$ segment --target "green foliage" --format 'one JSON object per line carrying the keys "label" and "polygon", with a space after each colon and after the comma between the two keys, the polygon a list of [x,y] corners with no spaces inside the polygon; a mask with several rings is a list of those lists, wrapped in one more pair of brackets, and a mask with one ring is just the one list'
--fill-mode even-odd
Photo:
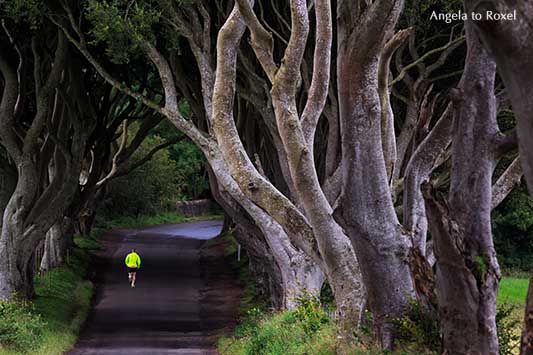
{"label": "green foliage", "polygon": [[171,155],[176,162],[177,174],[177,183],[179,187],[179,191],[182,198],[195,199],[207,194],[210,188],[205,169],[206,163],[205,157],[197,146],[187,141],[182,141],[174,146]]}
{"label": "green foliage", "polygon": [[114,63],[127,63],[132,55],[141,51],[142,42],[155,43],[155,36],[153,30],[154,24],[158,23],[161,11],[150,1],[108,0],[109,1],[91,0],[87,3],[86,13],[88,20],[92,23],[93,27],[89,34],[94,38],[93,44],[103,43],[107,54]]}
{"label": "green foliage", "polygon": [[360,339],[363,340],[366,338],[372,338],[374,334],[373,328],[373,324],[374,320],[372,312],[365,308],[363,316],[363,319],[360,325],[357,329],[353,331],[353,335],[356,339]]}
{"label": "green foliage", "polygon": [[[185,139],[165,149],[159,151],[147,162],[133,170],[128,175],[117,178],[109,183],[109,191],[103,207],[99,212],[100,216],[107,220],[117,219],[128,216],[134,224],[137,217],[149,215],[155,216],[165,214],[166,211],[174,211],[176,201],[209,197],[209,184],[206,173],[206,161],[201,151],[189,140]],[[126,168],[135,164],[142,159],[155,147],[181,134],[169,121],[163,120],[146,138],[127,163]],[[131,141],[139,126],[136,122],[130,128],[129,137]],[[175,223],[180,221],[173,220],[165,223]],[[186,106],[182,110],[187,111]]]}
{"label": "green foliage", "polygon": [[496,322],[499,345],[499,355],[513,355],[519,344],[520,336],[515,330],[520,326],[521,322],[517,319],[512,317],[517,307],[516,305],[506,304],[498,305],[496,316]]}
{"label": "green foliage", "polygon": [[[384,351],[376,346],[357,343],[348,343],[338,336],[339,332],[335,322],[328,317],[327,312],[316,299],[304,300],[295,310],[289,310],[271,313],[255,308],[249,311],[243,323],[236,328],[232,337],[220,337],[217,348],[221,355],[278,355],[282,354],[293,355],[331,355],[340,353],[348,355],[383,355]],[[436,354],[423,350],[416,349],[414,350],[399,349],[394,352],[385,352],[390,355],[425,354]]]}
{"label": "green foliage", "polygon": [[87,238],[76,236],[74,240],[76,246],[67,259],[68,263],[36,277],[35,282],[36,296],[32,303],[17,301],[6,303],[0,303],[0,355],[6,355],[24,354],[39,355],[62,354],[73,345],[90,308],[90,302],[93,292],[93,287],[92,283],[83,279],[89,264],[91,253],[100,248],[94,235]]}
{"label": "green foliage", "polygon": [[498,254],[498,260],[504,271],[511,269],[527,271],[533,266],[533,205],[527,191],[525,184],[523,184],[513,191],[507,198],[493,213],[493,231],[495,247]]}
{"label": "green foliage", "polygon": [[[206,170],[207,161],[199,148],[189,140],[187,139],[181,141],[169,148],[170,158],[175,161],[177,170],[176,174],[177,183],[179,187],[180,198],[185,199],[195,199],[205,197],[209,195],[209,183]],[[163,120],[151,133],[167,140],[170,140],[181,134],[172,123],[167,120]],[[188,119],[191,115],[190,108],[186,101],[182,100],[179,105],[181,113]]]}
{"label": "green foliage", "polygon": [[301,324],[306,334],[312,334],[318,331],[323,325],[327,324],[331,321],[328,315],[324,310],[320,301],[320,300],[312,295],[308,295],[305,297],[299,297],[297,301],[298,305],[294,312],[295,319],[302,323]]}
{"label": "green foliage", "polygon": [[[119,178],[111,182],[104,213],[109,217],[114,218],[121,216],[133,216],[154,214],[173,209],[175,202],[180,199],[178,175],[178,168],[176,162],[171,159],[169,150],[161,150],[154,155],[152,159],[134,170],[127,175]],[[131,158],[129,164],[134,164],[145,156],[155,147],[163,143],[163,139],[158,136],[148,136]]]}
{"label": "green foliage", "polygon": [[494,215],[494,222],[500,226],[511,227],[523,232],[527,231],[533,227],[533,203],[530,198],[525,189],[525,186],[523,186],[508,197],[502,209]]}
{"label": "green foliage", "polygon": [[102,227],[106,229],[123,228],[134,228],[146,226],[155,225],[175,223],[180,223],[186,221],[186,218],[183,216],[174,212],[166,212],[153,215],[141,215],[133,217],[131,216],[121,216],[115,219],[108,221],[102,222]]}
{"label": "green foliage", "polygon": [[16,23],[24,23],[28,24],[30,28],[34,30],[38,28],[41,23],[44,10],[43,0],[11,0],[4,3],[0,0],[0,17],[10,18],[12,20]]}
{"label": "green foliage", "polygon": [[404,347],[420,349],[425,349],[431,351],[439,351],[441,346],[441,340],[439,324],[435,316],[426,310],[415,300],[410,300],[410,309],[403,318],[393,320],[393,324],[397,327],[399,337],[397,341]]}
{"label": "green foliage", "polygon": [[0,348],[3,347],[17,351],[24,352],[34,349],[42,342],[43,336],[43,329],[46,324],[36,312],[32,304],[20,301],[13,301],[9,302],[0,302]]}
{"label": "green foliage", "polygon": [[473,273],[477,280],[478,284],[482,284],[484,280],[488,270],[488,266],[484,256],[480,255],[478,255],[473,257],[473,264],[471,267]]}
{"label": "green foliage", "polygon": [[321,288],[320,295],[320,302],[328,307],[334,307],[335,301],[334,295],[330,285],[329,284],[326,279]]}
{"label": "green foliage", "polygon": [[[174,27],[162,25],[166,22],[161,21],[161,14],[169,10],[161,2],[154,0],[140,0],[136,1],[124,0],[88,0],[86,8],[86,17],[92,25],[90,34],[93,39],[93,44],[103,44],[106,52],[111,61],[118,64],[126,63],[144,51],[143,45],[149,43],[153,45],[157,42],[162,42],[165,50],[180,50],[179,36]],[[186,6],[192,4],[195,0],[177,0],[167,5]]]}
{"label": "green foliage", "polygon": [[219,343],[219,352],[224,355],[250,355],[299,354],[335,354],[336,342],[336,330],[335,323],[329,318],[327,313],[316,299],[306,299],[302,298],[298,307],[294,310],[270,314],[254,308],[249,311],[245,322],[236,329],[235,336],[231,338],[222,338]]}

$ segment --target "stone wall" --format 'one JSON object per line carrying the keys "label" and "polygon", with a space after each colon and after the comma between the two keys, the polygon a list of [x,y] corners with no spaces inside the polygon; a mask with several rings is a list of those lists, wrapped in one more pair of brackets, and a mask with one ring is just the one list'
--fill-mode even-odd
{"label": "stone wall", "polygon": [[177,211],[187,217],[191,217],[204,215],[210,212],[215,206],[214,201],[207,199],[201,199],[203,200],[184,201],[180,201],[176,203],[176,207]]}

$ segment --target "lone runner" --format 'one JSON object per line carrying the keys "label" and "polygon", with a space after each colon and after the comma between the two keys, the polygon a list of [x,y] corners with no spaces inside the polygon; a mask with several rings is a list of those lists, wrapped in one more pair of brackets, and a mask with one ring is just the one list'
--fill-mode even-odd
{"label": "lone runner", "polygon": [[135,288],[136,273],[140,267],[141,263],[141,259],[139,255],[137,254],[135,249],[133,248],[131,252],[127,255],[125,259],[125,263],[128,269],[128,278],[132,288]]}

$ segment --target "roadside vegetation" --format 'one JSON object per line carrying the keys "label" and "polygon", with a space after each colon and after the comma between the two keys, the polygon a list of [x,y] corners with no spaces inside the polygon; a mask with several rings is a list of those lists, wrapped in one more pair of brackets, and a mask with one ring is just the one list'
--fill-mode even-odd
{"label": "roadside vegetation", "polygon": [[35,298],[30,301],[15,300],[10,302],[0,303],[0,355],[58,355],[70,349],[74,344],[88,314],[94,289],[92,282],[87,279],[87,271],[90,259],[94,253],[101,248],[97,238],[106,230],[116,228],[126,228],[201,220],[218,219],[222,217],[215,211],[209,215],[188,218],[175,212],[166,212],[150,215],[140,215],[135,217],[123,216],[112,220],[100,221],[89,237],[74,236],[74,246],[67,256],[65,264],[39,275],[35,278]]}
{"label": "roadside vegetation", "polygon": [[[98,214],[101,221],[117,221],[127,217],[140,220],[149,216],[164,216],[163,223],[169,223],[168,219],[174,210],[176,201],[191,200],[209,197],[209,185],[206,176],[205,166],[206,162],[198,148],[189,141],[183,140],[157,152],[148,161],[132,170],[126,175],[117,177],[110,182],[107,193],[98,210]],[[163,121],[148,135],[126,165],[125,169],[129,169],[139,164],[152,150],[168,141],[179,133],[170,123]],[[130,128],[130,140],[134,138],[141,124],[133,124]],[[148,224],[157,223],[157,220],[153,220]],[[176,222],[174,218],[169,222]]]}
{"label": "roadside vegetation", "polygon": [[98,232],[94,232],[92,236],[88,238],[74,237],[75,246],[67,257],[65,264],[35,278],[36,295],[32,302],[15,300],[10,302],[0,303],[0,355],[26,354],[39,355],[51,355],[60,354],[72,347],[75,342],[88,313],[93,292],[93,284],[85,279],[90,257],[100,246],[97,240]]}
{"label": "roadside vegetation", "polygon": [[[241,260],[237,260],[237,242],[230,232],[206,242],[209,247],[220,242],[227,245],[225,254],[236,270],[244,289],[241,299],[241,322],[231,335],[219,338],[217,349],[221,355],[277,355],[281,354],[294,355],[304,354],[309,355],[335,355],[341,350],[346,355],[381,355],[385,352],[369,340],[373,339],[371,326],[372,314],[367,312],[362,326],[352,334],[355,340],[349,343],[339,336],[340,331],[334,319],[334,300],[328,287],[324,287],[320,299],[310,296],[299,299],[299,306],[293,310],[274,311],[269,307],[268,298],[262,295],[256,284],[256,278],[250,274],[249,259],[243,250]],[[498,305],[497,318],[498,335],[501,355],[519,354],[519,343],[524,307],[529,280],[525,272],[516,268],[507,270],[501,281],[497,301]],[[405,317],[394,321],[400,335],[397,341],[397,350],[385,354],[396,355],[412,354],[423,355],[432,355],[440,353],[441,342],[438,323],[423,312],[417,303],[413,302],[411,310]]]}
{"label": "roadside vegetation", "polygon": [[[366,340],[372,339],[371,328],[365,325],[361,326],[355,336],[357,341],[348,344],[338,336],[339,330],[331,316],[334,312],[317,299],[311,298],[300,299],[300,305],[295,310],[271,311],[262,304],[250,308],[250,304],[245,305],[250,309],[243,315],[242,321],[231,336],[223,337],[218,341],[218,350],[221,355],[270,355],[279,354],[296,355],[300,354],[317,355],[333,355],[343,348],[343,353],[353,355],[373,355],[384,354],[383,350]],[[391,354],[439,354],[441,341],[437,322],[424,318],[415,304],[413,310],[406,317],[395,322],[399,330],[400,336],[397,342],[397,350]],[[518,348],[523,306],[526,291],[517,292],[508,278],[504,278],[500,289],[497,322],[501,355],[518,354]],[[512,303],[506,303],[509,294],[513,294]],[[247,290],[253,290],[254,286],[246,285]],[[367,324],[371,319],[371,315],[367,314]],[[527,287],[527,279],[524,281]]]}
{"label": "roadside vegetation", "polygon": [[[204,216],[187,218],[175,211],[175,201],[204,197],[209,186],[203,175],[205,162],[198,149],[185,140],[157,152],[148,162],[111,182],[106,196],[98,210],[94,224],[89,236],[74,236],[74,246],[68,251],[64,264],[49,271],[35,276],[35,298],[29,301],[16,300],[0,303],[0,355],[58,355],[70,349],[74,344],[88,314],[94,287],[91,281],[87,280],[87,271],[89,260],[94,252],[100,249],[98,238],[104,231],[116,228],[134,228],[144,226],[223,218],[220,211],[214,211]],[[164,142],[164,137],[173,134],[172,126],[163,122],[150,134],[133,155],[130,164],[136,164],[153,149]],[[134,137],[140,125],[134,124],[130,128],[130,139]]]}
{"label": "roadside vegetation", "polygon": [[[57,267],[75,228],[86,237],[99,228],[115,228],[184,221],[172,212],[178,200],[214,197],[237,226],[235,238],[248,248],[252,275],[240,274],[244,283],[257,279],[257,286],[248,286],[244,299],[242,327],[228,340],[232,352],[260,354],[332,352],[346,341],[336,336],[354,331],[364,344],[380,344],[381,351],[511,354],[515,347],[527,282],[522,275],[533,267],[533,158],[531,121],[533,80],[533,26],[533,8],[519,1],[490,0],[501,12],[520,13],[521,20],[503,24],[480,21],[432,21],[430,14],[479,11],[479,2],[471,0],[289,1],[256,2],[115,0],[103,1],[0,0],[0,256],[0,299],[12,302],[1,307],[7,321],[1,333],[7,348],[36,349],[54,323],[38,303],[48,276],[48,292],[54,289],[54,270],[34,285],[37,256],[44,249],[43,262]],[[533,322],[524,322],[523,353],[533,353]],[[327,299],[317,295],[324,276],[331,287]],[[340,332],[331,316],[333,303],[339,307]],[[256,308],[254,292],[269,300]],[[75,256],[72,250],[64,267],[70,271]],[[79,284],[69,284],[72,303]],[[532,291],[525,312],[533,315]],[[428,307],[428,318],[412,299]],[[431,270],[439,269],[437,283]],[[500,270],[505,277],[500,288]]]}

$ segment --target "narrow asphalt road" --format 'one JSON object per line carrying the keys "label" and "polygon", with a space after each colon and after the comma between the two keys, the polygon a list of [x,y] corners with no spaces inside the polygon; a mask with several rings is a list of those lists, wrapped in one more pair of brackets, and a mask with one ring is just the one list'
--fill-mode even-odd
{"label": "narrow asphalt road", "polygon": [[[200,249],[206,240],[215,236],[221,231],[222,221],[205,221],[200,222],[158,226],[132,230],[114,230],[104,237],[105,250],[96,258],[93,271],[97,285],[97,289],[93,308],[78,342],[69,355],[111,355],[215,354],[214,345],[217,336],[234,325],[238,306],[238,288],[233,273],[221,255],[208,255],[214,253]],[[136,288],[130,288],[124,263],[125,256],[132,248],[136,248],[142,259],[141,269],[137,276]]]}

